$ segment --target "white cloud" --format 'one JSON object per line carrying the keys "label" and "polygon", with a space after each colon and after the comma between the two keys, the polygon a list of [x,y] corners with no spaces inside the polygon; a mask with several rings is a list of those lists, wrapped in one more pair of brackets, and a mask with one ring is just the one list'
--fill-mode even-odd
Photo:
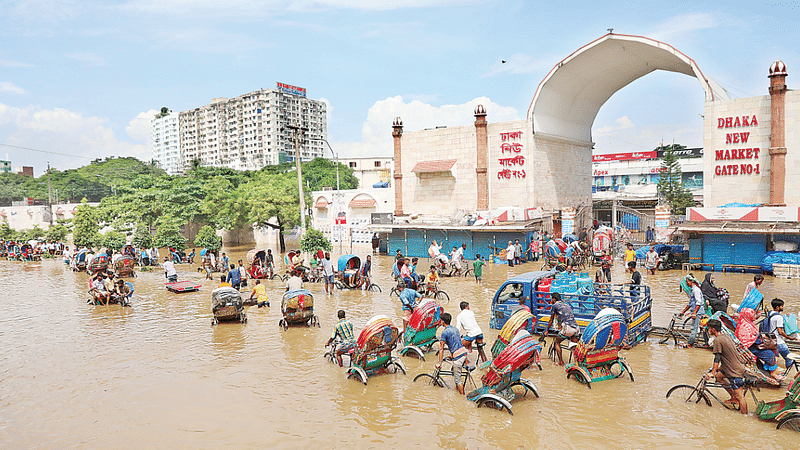
{"label": "white cloud", "polygon": [[701,30],[715,28],[721,24],[719,18],[711,14],[705,13],[690,13],[677,16],[669,19],[655,26],[647,35],[655,39],[663,41],[673,39],[678,36]]}
{"label": "white cloud", "polygon": [[396,117],[400,117],[404,125],[404,132],[413,131],[440,126],[467,126],[474,123],[474,109],[479,104],[483,105],[487,112],[487,119],[492,123],[519,120],[519,113],[515,108],[502,106],[492,102],[489,98],[480,97],[458,105],[449,105],[435,106],[416,100],[406,103],[400,95],[376,102],[368,111],[367,118],[362,127],[362,138],[360,142],[338,142],[333,146],[341,152],[341,156],[367,156],[392,155],[393,143],[391,135],[393,122]]}
{"label": "white cloud", "polygon": [[19,68],[34,67],[30,64],[16,61],[6,60],[0,60],[0,67],[13,68]]}
{"label": "white cloud", "polygon": [[150,111],[140,113],[133,119],[129,123],[125,128],[127,134],[136,141],[140,141],[147,142],[150,146],[151,132],[151,121],[155,115],[159,113],[160,111],[154,109],[148,110]]}
{"label": "white cloud", "polygon": [[15,94],[22,95],[27,93],[27,91],[11,82],[0,82],[0,92],[3,92]]}
{"label": "white cloud", "polygon": [[[109,119],[102,117],[88,117],[62,108],[44,109],[37,107],[17,108],[0,103],[0,135],[4,136],[2,143],[78,156],[84,159],[51,154],[45,156],[58,168],[84,166],[87,160],[112,156],[134,156],[143,160],[151,159],[150,143],[136,144],[120,140],[109,126]],[[40,165],[45,154],[21,150],[16,151],[12,159],[19,165]],[[142,113],[131,121],[127,129],[138,138],[138,120]]]}
{"label": "white cloud", "polygon": [[626,115],[615,120],[612,125],[608,125],[594,130],[593,133],[596,135],[612,134],[619,131],[629,129],[635,126],[631,120]]}

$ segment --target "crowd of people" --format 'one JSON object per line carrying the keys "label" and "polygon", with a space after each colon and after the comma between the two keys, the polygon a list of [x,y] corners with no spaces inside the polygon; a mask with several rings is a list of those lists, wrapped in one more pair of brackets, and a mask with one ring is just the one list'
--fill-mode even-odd
{"label": "crowd of people", "polygon": [[64,242],[49,242],[32,240],[27,242],[21,242],[13,240],[7,240],[5,241],[0,241],[0,257],[4,257],[10,260],[32,261],[41,259],[44,255],[55,256],[63,254],[65,247]]}

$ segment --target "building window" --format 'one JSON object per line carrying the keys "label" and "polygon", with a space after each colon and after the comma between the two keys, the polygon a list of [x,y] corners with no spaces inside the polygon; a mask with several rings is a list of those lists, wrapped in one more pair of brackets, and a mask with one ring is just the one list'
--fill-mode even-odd
{"label": "building window", "polygon": [[356,168],[357,163],[355,162],[349,162],[349,167],[352,168]]}
{"label": "building window", "polygon": [[374,167],[381,167],[381,162],[379,161],[375,161],[374,163]]}

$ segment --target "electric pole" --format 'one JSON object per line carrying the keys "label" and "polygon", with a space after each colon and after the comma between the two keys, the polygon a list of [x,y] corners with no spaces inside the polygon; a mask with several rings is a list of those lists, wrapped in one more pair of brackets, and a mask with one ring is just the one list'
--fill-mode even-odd
{"label": "electric pole", "polygon": [[301,224],[301,236],[306,231],[306,217],[304,195],[301,166],[300,145],[304,132],[308,131],[308,127],[299,126],[296,121],[294,125],[287,125],[288,129],[292,130],[294,136],[295,156],[300,202]]}
{"label": "electric pole", "polygon": [[48,202],[49,218],[49,222],[51,227],[53,226],[53,222],[52,199],[52,191],[51,187],[50,168],[49,160],[47,163],[48,189]]}

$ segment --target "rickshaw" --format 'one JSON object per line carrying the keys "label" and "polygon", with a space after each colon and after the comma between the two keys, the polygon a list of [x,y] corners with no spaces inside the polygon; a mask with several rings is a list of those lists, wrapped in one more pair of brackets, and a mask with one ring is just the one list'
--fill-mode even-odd
{"label": "rickshaw", "polygon": [[[502,327],[497,339],[491,349],[492,358],[497,358],[500,353],[506,348],[514,337],[515,334],[524,324],[526,329],[531,330],[532,326],[531,322],[534,317],[531,313],[523,308],[521,308],[514,312]],[[535,362],[541,371],[541,366],[538,357]]]}
{"label": "rickshaw", "polygon": [[76,253],[74,257],[71,262],[71,267],[74,272],[81,272],[87,270],[88,250],[82,249]]}
{"label": "rickshaw", "polygon": [[580,382],[591,388],[591,383],[620,377],[627,372],[631,381],[635,381],[630,367],[626,360],[619,356],[619,350],[625,343],[628,330],[624,316],[618,311],[612,308],[605,308],[598,313],[585,329],[578,344],[572,350],[572,357],[576,362],[571,362],[566,366],[567,378],[573,376]]}
{"label": "rickshaw", "polygon": [[288,329],[289,325],[295,325],[304,323],[308,326],[320,326],[318,318],[314,313],[314,298],[310,291],[303,289],[299,289],[286,292],[282,297],[281,310],[283,317],[279,322],[279,326],[286,330]]}
{"label": "rickshaw", "polygon": [[347,377],[357,379],[366,385],[369,377],[381,373],[395,373],[399,370],[405,375],[406,368],[400,359],[392,355],[399,338],[399,331],[386,315],[376,315],[368,321],[364,329],[360,333],[356,343],[356,348],[352,361],[352,365],[347,371]]}
{"label": "rickshaw", "polygon": [[476,403],[478,407],[491,407],[496,409],[505,410],[513,416],[511,402],[518,397],[513,388],[519,386],[524,388],[523,397],[531,392],[538,398],[538,389],[534,383],[522,377],[522,372],[532,364],[539,364],[539,358],[541,347],[537,340],[529,335],[512,342],[501,351],[493,360],[488,371],[481,379],[483,386],[466,394],[467,399]]}
{"label": "rickshaw", "polygon": [[602,253],[611,254],[614,233],[612,228],[603,226],[601,226],[593,233],[592,242],[592,249],[594,260],[594,264],[598,265],[602,263]]}
{"label": "rickshaw", "polygon": [[134,267],[135,261],[130,255],[117,253],[113,255],[112,260],[113,266],[117,276],[122,277],[135,277]]}
{"label": "rickshaw", "polygon": [[107,251],[104,247],[88,261],[88,265],[87,269],[90,274],[94,274],[98,272],[107,270],[109,262],[109,259],[107,255]]}
{"label": "rickshaw", "polygon": [[[109,298],[108,303],[109,305],[114,304],[118,304],[124,307],[130,307],[130,300],[134,292],[134,288],[133,284],[129,282],[125,282],[125,285],[128,292],[124,295],[115,295]],[[88,303],[101,306],[105,305],[98,299],[94,297],[86,301]],[[89,283],[91,288],[91,278]]]}
{"label": "rickshaw", "polygon": [[380,287],[372,282],[368,277],[364,276],[363,269],[360,258],[355,255],[343,255],[338,258],[336,279],[334,283],[335,287],[339,289],[359,289],[363,287],[367,290],[372,291],[381,292]]}
{"label": "rickshaw", "polygon": [[443,307],[437,302],[431,299],[425,299],[414,309],[404,333],[403,338],[404,346],[399,352],[400,356],[412,355],[424,361],[424,354],[432,352],[434,345],[438,340],[436,334],[438,327],[440,316],[444,311]]}
{"label": "rickshaw", "polygon": [[768,402],[761,401],[757,403],[756,411],[756,415],[763,420],[777,421],[777,429],[785,428],[800,432],[800,372],[798,372],[789,386],[784,398],[776,401]]}
{"label": "rickshaw", "polygon": [[212,327],[220,322],[235,322],[246,323],[247,319],[241,295],[239,291],[231,287],[220,287],[212,291],[212,314],[213,312]]}
{"label": "rickshaw", "polygon": [[267,251],[263,249],[253,249],[247,252],[246,258],[248,267],[247,271],[249,276],[254,279],[275,279],[282,280],[281,276],[273,272],[271,278],[269,277],[269,273],[265,264]]}

